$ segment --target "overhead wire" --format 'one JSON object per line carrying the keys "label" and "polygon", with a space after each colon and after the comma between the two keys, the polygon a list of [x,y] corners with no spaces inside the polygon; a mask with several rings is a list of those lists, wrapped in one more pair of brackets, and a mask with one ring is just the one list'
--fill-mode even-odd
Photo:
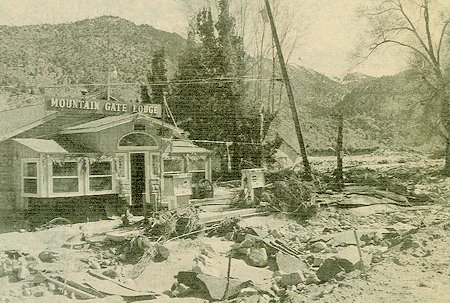
{"label": "overhead wire", "polygon": [[[151,82],[147,84],[154,86],[172,84],[192,84],[215,83],[224,83],[238,81],[250,82],[253,81],[272,81],[272,78],[261,78],[239,77],[235,77],[231,78],[203,78],[180,80],[175,80],[163,81]],[[47,85],[36,85],[28,86],[26,87],[47,88],[57,88],[68,87],[91,86],[107,86],[108,83],[75,83],[73,84]],[[108,84],[112,86],[133,85],[140,85],[140,82],[116,82],[114,83],[110,83]],[[0,85],[0,88],[15,88],[18,86],[12,85]],[[276,79],[277,81],[281,81],[281,79]]]}

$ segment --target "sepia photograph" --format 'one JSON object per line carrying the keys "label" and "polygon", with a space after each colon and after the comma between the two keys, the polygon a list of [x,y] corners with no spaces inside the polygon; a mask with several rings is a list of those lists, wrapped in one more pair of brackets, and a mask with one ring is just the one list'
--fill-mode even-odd
{"label": "sepia photograph", "polygon": [[450,303],[450,0],[0,0],[0,303],[92,302],[97,303],[193,303],[216,302],[239,303]]}

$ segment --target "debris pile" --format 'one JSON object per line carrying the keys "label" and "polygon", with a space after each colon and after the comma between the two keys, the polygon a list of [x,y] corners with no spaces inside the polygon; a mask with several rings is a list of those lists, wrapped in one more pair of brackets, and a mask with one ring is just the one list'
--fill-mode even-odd
{"label": "debris pile", "polygon": [[267,178],[274,185],[267,188],[268,195],[267,199],[269,202],[271,207],[279,212],[293,216],[294,218],[305,219],[312,217],[317,213],[319,206],[316,200],[317,196],[317,193],[324,191],[317,182],[305,181],[299,173],[292,171],[282,171],[277,173],[269,174]]}
{"label": "debris pile", "polygon": [[[132,217],[128,225],[106,222],[79,225],[62,225],[31,233],[17,233],[29,247],[12,249],[11,235],[0,235],[3,250],[0,254],[0,278],[9,289],[0,286],[0,302],[19,302],[42,297],[45,302],[56,298],[116,302],[154,300],[251,302],[345,302],[361,297],[361,302],[376,301],[371,295],[381,295],[388,286],[397,288],[391,292],[400,293],[417,277],[417,287],[438,294],[449,285],[436,286],[428,281],[446,281],[447,260],[442,259],[449,244],[450,215],[447,201],[441,202],[444,195],[431,199],[434,203],[418,204],[417,195],[411,195],[411,189],[422,189],[428,197],[434,197],[447,184],[442,182],[421,187],[416,184],[390,186],[402,179],[372,178],[371,172],[363,170],[352,175],[353,184],[347,184],[341,192],[332,191],[315,182],[304,182],[296,172],[282,172],[269,176],[270,183],[266,190],[267,201],[275,212],[265,216],[256,209],[223,211],[206,214],[194,206],[154,213],[148,218]],[[405,275],[410,280],[397,287],[391,277],[400,280]]]}

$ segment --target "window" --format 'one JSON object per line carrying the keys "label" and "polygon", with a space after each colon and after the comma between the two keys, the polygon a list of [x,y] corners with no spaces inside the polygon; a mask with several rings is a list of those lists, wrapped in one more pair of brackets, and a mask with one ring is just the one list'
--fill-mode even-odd
{"label": "window", "polygon": [[28,194],[38,194],[38,165],[37,161],[26,161],[22,163],[22,167],[23,189],[23,193]]}
{"label": "window", "polygon": [[53,193],[70,193],[79,192],[78,162],[53,162],[52,167],[52,175]]}
{"label": "window", "polygon": [[113,172],[112,161],[100,161],[96,162],[90,162],[89,185],[89,190],[94,192],[111,191],[113,188]]}
{"label": "window", "polygon": [[156,139],[149,135],[145,133],[132,133],[122,137],[119,141],[119,147],[129,146],[136,147],[157,146],[157,144]]}
{"label": "window", "polygon": [[137,124],[137,123],[133,125],[133,130],[136,131],[145,131],[146,129],[145,124]]}
{"label": "window", "polygon": [[194,159],[189,159],[189,171],[205,171],[206,169],[206,160],[202,158],[196,158]]}
{"label": "window", "polygon": [[171,159],[164,159],[164,172],[166,173],[183,172],[183,164],[184,160],[181,158],[175,158]]}

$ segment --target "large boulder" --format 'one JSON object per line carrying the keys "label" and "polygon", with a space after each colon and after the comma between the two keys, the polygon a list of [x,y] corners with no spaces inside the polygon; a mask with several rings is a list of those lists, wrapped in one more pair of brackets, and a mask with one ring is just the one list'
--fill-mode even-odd
{"label": "large boulder", "polygon": [[248,258],[248,264],[252,266],[260,267],[264,267],[268,265],[268,258],[267,253],[265,248],[251,248],[247,256]]}

